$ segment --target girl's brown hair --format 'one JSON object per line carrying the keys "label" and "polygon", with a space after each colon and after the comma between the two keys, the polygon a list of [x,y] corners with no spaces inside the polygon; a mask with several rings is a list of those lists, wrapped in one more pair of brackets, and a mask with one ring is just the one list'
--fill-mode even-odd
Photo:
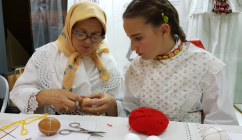
{"label": "girl's brown hair", "polygon": [[174,6],[167,0],[133,0],[128,6],[123,15],[123,19],[128,18],[143,17],[146,21],[145,25],[146,24],[150,24],[154,27],[158,27],[162,24],[165,23],[163,17],[162,18],[162,13],[169,18],[167,23],[170,27],[172,36],[178,35],[180,39],[184,42],[186,41],[186,36],[182,29],[179,25],[179,18],[178,13]]}

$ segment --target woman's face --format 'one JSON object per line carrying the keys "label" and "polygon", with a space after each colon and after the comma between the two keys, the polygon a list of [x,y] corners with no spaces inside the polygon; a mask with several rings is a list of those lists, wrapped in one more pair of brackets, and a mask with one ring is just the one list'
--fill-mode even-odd
{"label": "woman's face", "polygon": [[131,42],[131,50],[134,51],[145,60],[149,60],[154,58],[158,55],[161,55],[165,53],[163,49],[162,49],[164,45],[162,34],[162,32],[160,32],[160,28],[155,28],[150,24],[145,24],[145,20],[141,17],[138,17],[134,18],[125,18],[124,21],[123,26],[126,33],[129,38],[130,38]]}
{"label": "woman's face", "polygon": [[[89,36],[96,35],[102,36],[102,32],[103,28],[101,23],[98,19],[94,18],[89,18],[91,19],[85,19],[87,20],[80,21],[76,23],[75,24],[72,29],[73,31],[81,33],[84,33]],[[78,40],[74,37],[74,33],[72,31],[72,35],[71,38],[73,46],[77,51],[83,55],[86,55],[92,52],[95,47],[96,47],[98,43],[95,43],[90,40],[90,38],[86,38],[85,40]]]}

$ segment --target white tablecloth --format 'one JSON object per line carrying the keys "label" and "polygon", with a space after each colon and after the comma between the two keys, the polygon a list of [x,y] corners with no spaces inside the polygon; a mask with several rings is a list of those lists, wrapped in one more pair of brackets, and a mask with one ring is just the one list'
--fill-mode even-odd
{"label": "white tablecloth", "polygon": [[[97,123],[96,130],[100,130],[105,131],[108,133],[103,137],[92,136],[88,139],[91,140],[122,140],[126,134],[130,133],[131,132],[137,134],[142,139],[140,140],[144,140],[148,137],[147,135],[138,133],[132,130],[132,128],[130,132],[129,129],[130,127],[128,122],[128,118],[115,117],[97,116],[87,116],[67,115],[48,115],[48,117],[54,117],[60,121],[61,123],[61,120],[70,120],[74,122],[83,121],[96,121]],[[210,127],[214,127],[215,125],[210,125],[198,124],[194,123],[176,122],[170,121],[167,129],[162,133],[158,136],[163,140],[202,140],[202,134],[206,128]],[[16,121],[23,120],[31,116],[43,116],[41,115],[35,114],[31,115],[21,114],[1,114],[0,112],[0,127],[11,124],[12,123]],[[242,128],[241,126],[232,126],[216,125],[216,126],[216,127],[220,127],[224,129],[228,133],[236,133],[242,136]],[[111,125],[113,126],[108,126]]]}

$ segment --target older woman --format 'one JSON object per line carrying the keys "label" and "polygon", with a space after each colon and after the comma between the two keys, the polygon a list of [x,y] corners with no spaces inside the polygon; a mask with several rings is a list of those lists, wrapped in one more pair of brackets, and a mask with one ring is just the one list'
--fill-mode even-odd
{"label": "older woman", "polygon": [[[10,95],[11,100],[15,103],[22,113],[38,113],[61,114],[72,114],[76,113],[81,115],[90,114],[95,115],[104,114],[108,116],[125,116],[125,112],[122,105],[123,95],[123,79],[110,53],[106,44],[103,40],[106,32],[106,15],[97,4],[89,1],[82,1],[73,5],[69,11],[66,18],[65,26],[59,38],[55,41],[38,48],[28,62],[22,75],[17,81]],[[83,95],[95,100],[91,100],[85,103],[85,104],[93,107],[79,107],[77,103],[81,104]]]}

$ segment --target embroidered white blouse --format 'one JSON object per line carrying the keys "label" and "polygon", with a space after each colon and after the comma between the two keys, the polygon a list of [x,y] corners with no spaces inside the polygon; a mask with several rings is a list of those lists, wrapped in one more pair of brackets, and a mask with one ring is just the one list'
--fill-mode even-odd
{"label": "embroidered white blouse", "polygon": [[[37,108],[39,103],[36,100],[36,94],[43,89],[61,89],[64,73],[65,68],[68,61],[69,57],[62,53],[55,44],[54,42],[48,44],[37,49],[33,56],[29,60],[25,68],[24,72],[21,76],[16,82],[13,89],[10,94],[10,98],[16,106],[20,109],[22,113],[33,113],[66,114],[73,114],[73,112],[67,113],[61,112],[57,110],[52,106],[45,106],[41,108]],[[110,77],[108,81],[104,81],[99,78],[98,69],[94,62],[92,60],[90,56],[82,58],[82,62],[79,64],[73,86],[73,93],[82,96],[88,96],[96,92],[100,92],[107,93],[113,96],[116,100],[118,108],[118,116],[126,116],[126,114],[122,104],[123,98],[123,85],[124,79],[119,70],[116,63],[110,53],[103,53],[99,55],[101,59],[107,68],[110,74]],[[87,115],[82,112],[78,111],[77,113],[80,115]]]}
{"label": "embroidered white blouse", "polygon": [[[127,111],[131,112],[131,111],[140,107],[150,107],[162,111],[167,116],[170,121],[178,121],[215,124],[232,125],[239,125],[233,108],[233,104],[227,89],[226,77],[224,69],[225,64],[208,52],[188,42],[183,42],[183,50],[175,56],[171,58],[163,60],[152,60],[146,61],[138,56],[134,59],[128,68],[125,75],[125,85],[124,106]],[[181,43],[179,39],[174,48],[177,48]],[[204,115],[200,114],[203,110]]]}

